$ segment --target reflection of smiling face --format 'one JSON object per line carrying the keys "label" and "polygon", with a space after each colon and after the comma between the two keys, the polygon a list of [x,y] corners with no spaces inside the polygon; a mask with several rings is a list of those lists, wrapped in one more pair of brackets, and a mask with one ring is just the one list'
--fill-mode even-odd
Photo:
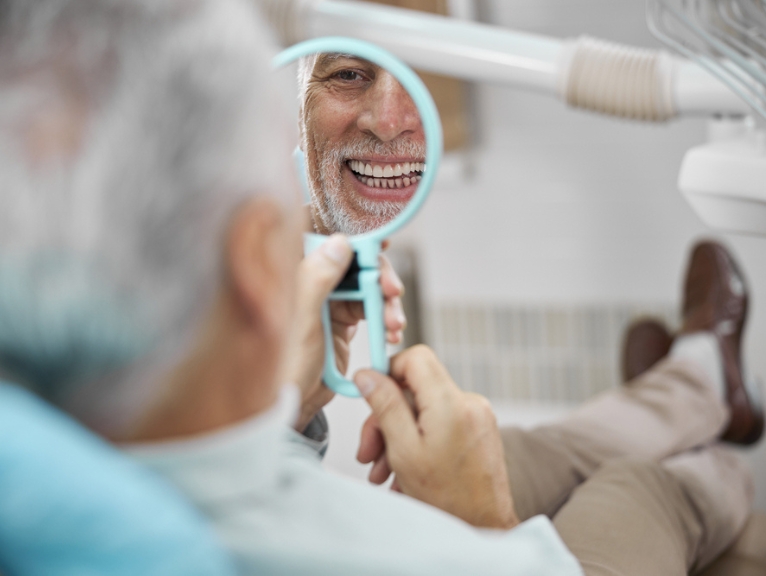
{"label": "reflection of smiling face", "polygon": [[321,54],[317,58],[306,88],[303,111],[304,145],[307,159],[316,231],[323,233],[340,232],[356,234],[378,228],[396,216],[413,196],[424,169],[425,139],[419,114],[410,96],[391,74],[366,60],[342,54]]}

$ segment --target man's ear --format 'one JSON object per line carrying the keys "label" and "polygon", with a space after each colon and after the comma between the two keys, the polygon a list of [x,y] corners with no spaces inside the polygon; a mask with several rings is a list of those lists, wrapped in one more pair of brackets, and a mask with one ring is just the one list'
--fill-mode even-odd
{"label": "man's ear", "polygon": [[226,249],[227,273],[235,299],[245,315],[247,322],[260,329],[265,329],[269,336],[281,337],[286,331],[289,318],[289,306],[292,293],[289,275],[291,269],[289,259],[293,257],[286,243],[288,228],[283,206],[273,198],[261,197],[250,201],[237,211],[229,227]]}

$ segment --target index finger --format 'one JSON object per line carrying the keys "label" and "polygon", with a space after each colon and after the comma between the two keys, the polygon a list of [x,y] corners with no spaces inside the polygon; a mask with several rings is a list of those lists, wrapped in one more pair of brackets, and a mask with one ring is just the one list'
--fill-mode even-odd
{"label": "index finger", "polygon": [[359,370],[354,377],[354,381],[370,407],[378,422],[385,441],[385,445],[393,449],[404,446],[410,446],[419,441],[420,434],[415,416],[400,386],[391,378],[373,370]]}
{"label": "index finger", "polygon": [[459,390],[446,369],[431,349],[424,345],[416,345],[392,357],[390,368],[391,377],[400,383],[412,392],[416,410],[421,413],[428,409],[428,407],[443,402],[445,398]]}
{"label": "index finger", "polygon": [[395,297],[401,297],[404,293],[404,286],[400,278],[389,260],[384,254],[379,255],[380,271],[380,283],[384,297],[388,299]]}

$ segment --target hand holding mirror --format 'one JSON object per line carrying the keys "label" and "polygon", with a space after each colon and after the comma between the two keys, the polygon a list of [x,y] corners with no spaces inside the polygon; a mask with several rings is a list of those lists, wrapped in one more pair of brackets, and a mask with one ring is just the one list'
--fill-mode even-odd
{"label": "hand holding mirror", "polygon": [[[301,93],[303,150],[296,151],[299,176],[311,205],[316,234],[306,234],[305,250],[308,254],[326,241],[330,233],[346,233],[355,252],[355,259],[349,272],[329,299],[362,301],[367,319],[372,368],[386,374],[389,368],[385,345],[385,332],[379,262],[382,241],[405,225],[420,208],[431,189],[442,152],[441,124],[431,96],[418,76],[398,58],[370,43],[348,38],[326,37],[307,41],[288,48],[274,59],[274,67],[282,67],[300,58],[299,79]],[[329,307],[326,302],[323,311],[325,350],[324,382],[332,391],[357,398],[359,393],[355,385],[337,370],[331,334]]]}

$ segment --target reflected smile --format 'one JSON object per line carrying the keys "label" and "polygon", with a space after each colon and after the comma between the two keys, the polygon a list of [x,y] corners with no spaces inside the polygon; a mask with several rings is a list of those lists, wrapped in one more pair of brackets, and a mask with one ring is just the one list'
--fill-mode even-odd
{"label": "reflected smile", "polygon": [[390,163],[350,159],[346,161],[346,165],[358,180],[367,186],[375,188],[400,189],[416,184],[421,180],[425,167],[424,162],[394,162]]}

